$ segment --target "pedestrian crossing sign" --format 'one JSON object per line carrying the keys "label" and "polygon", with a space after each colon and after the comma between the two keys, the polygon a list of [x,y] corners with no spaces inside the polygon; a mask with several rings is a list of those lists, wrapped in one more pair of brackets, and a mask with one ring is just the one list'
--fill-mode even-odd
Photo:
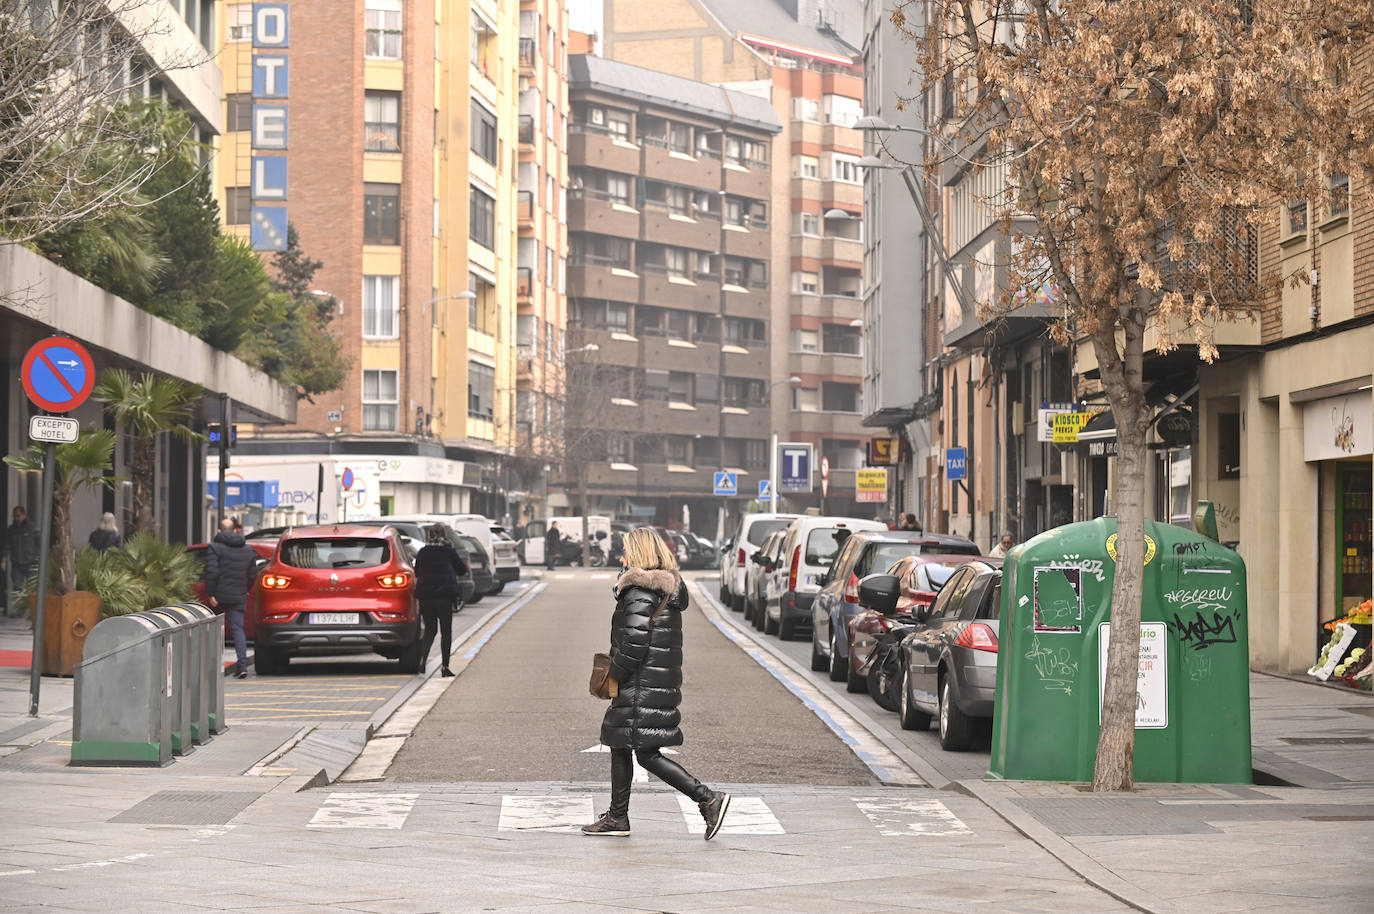
{"label": "pedestrian crossing sign", "polygon": [[737,473],[723,470],[714,473],[713,495],[722,496],[734,496],[738,494],[737,481]]}
{"label": "pedestrian crossing sign", "polygon": [[758,501],[763,502],[772,502],[772,497],[770,480],[766,479],[762,479],[758,481]]}

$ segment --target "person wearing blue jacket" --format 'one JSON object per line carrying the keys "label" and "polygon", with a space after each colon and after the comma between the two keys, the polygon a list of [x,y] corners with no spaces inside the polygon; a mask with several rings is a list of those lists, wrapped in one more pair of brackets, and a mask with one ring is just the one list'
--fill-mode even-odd
{"label": "person wearing blue jacket", "polygon": [[468,566],[449,541],[445,528],[437,524],[426,528],[426,544],[418,553],[414,563],[416,578],[415,591],[424,625],[424,632],[422,657],[427,661],[437,632],[441,634],[442,676],[449,677],[454,675],[449,668],[452,637],[452,615],[461,592],[459,579],[468,573]]}

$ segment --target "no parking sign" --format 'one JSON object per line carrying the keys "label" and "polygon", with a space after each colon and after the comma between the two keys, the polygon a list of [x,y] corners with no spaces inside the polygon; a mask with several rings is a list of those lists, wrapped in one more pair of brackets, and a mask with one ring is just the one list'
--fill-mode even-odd
{"label": "no parking sign", "polygon": [[25,391],[31,401],[41,408],[50,412],[67,412],[80,406],[89,396],[95,384],[94,364],[87,350],[75,340],[62,337],[52,337],[41,341],[30,348],[22,362],[21,379]]}

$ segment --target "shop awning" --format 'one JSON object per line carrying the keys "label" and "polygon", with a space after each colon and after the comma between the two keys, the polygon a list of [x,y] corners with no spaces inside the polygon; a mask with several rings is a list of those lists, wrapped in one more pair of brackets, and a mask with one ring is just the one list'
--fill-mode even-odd
{"label": "shop awning", "polygon": [[1086,447],[1088,455],[1092,457],[1114,456],[1118,455],[1117,438],[1117,426],[1113,412],[1108,409],[1094,415],[1078,432],[1078,443]]}

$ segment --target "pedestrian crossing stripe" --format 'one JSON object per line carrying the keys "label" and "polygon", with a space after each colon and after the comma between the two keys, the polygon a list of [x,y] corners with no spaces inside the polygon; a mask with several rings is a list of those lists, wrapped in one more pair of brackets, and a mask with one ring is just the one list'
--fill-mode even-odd
{"label": "pedestrian crossing stripe", "polygon": [[517,796],[503,795],[498,830],[503,831],[540,830],[547,831],[575,831],[596,819],[592,796]]}
{"label": "pedestrian crossing stripe", "polygon": [[401,829],[419,796],[413,793],[402,794],[358,792],[354,793],[331,793],[308,824],[309,828],[356,828]]}
{"label": "pedestrian crossing stripe", "polygon": [[[760,797],[733,796],[718,835],[780,835],[785,833],[781,824]],[[697,804],[685,796],[678,795],[678,801],[690,835],[705,835],[705,821]]]}
{"label": "pedestrian crossing stripe", "polygon": [[922,800],[884,797],[854,798],[854,802],[883,836],[947,836],[972,834],[965,824],[939,800],[929,799]]}

